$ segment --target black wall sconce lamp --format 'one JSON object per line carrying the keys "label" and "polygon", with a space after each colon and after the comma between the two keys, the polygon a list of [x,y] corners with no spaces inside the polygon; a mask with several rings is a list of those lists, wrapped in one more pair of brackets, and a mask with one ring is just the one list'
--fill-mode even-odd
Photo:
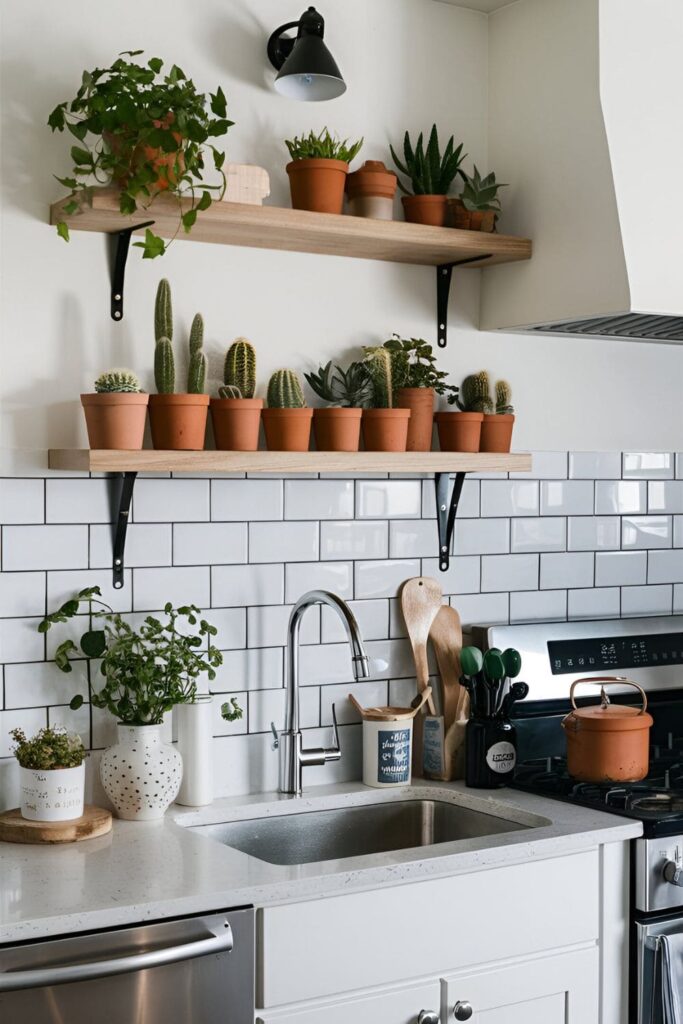
{"label": "black wall sconce lamp", "polygon": [[[324,32],[324,18],[312,7],[308,7],[299,20],[282,25],[270,36],[267,49],[269,59],[278,72],[275,82],[275,89],[286,98],[308,101],[320,101],[334,99],[346,92],[346,85],[335,61],[323,40]],[[283,34],[293,28],[298,29],[296,39]]]}

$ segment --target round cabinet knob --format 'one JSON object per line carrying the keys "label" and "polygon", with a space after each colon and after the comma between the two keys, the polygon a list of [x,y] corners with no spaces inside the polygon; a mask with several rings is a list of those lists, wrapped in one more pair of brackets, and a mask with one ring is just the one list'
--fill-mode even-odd
{"label": "round cabinet knob", "polygon": [[439,1014],[433,1011],[425,1010],[421,1010],[418,1017],[417,1024],[439,1024]]}
{"label": "round cabinet knob", "polygon": [[467,1021],[473,1016],[473,1009],[471,1005],[468,1001],[458,1001],[454,1007],[453,1014],[455,1019],[459,1021]]}
{"label": "round cabinet knob", "polygon": [[671,884],[681,887],[683,887],[683,869],[678,864],[673,861],[668,861],[665,865],[663,873],[665,880]]}

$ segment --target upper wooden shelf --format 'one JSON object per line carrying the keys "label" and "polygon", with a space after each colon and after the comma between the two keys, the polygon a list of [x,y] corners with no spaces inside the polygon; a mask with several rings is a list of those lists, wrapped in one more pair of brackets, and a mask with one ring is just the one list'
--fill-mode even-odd
{"label": "upper wooden shelf", "polygon": [[110,233],[154,220],[154,232],[166,238],[176,235],[180,239],[231,245],[354,257],[410,264],[435,266],[469,260],[482,260],[471,264],[474,268],[530,259],[532,248],[531,240],[518,237],[448,228],[441,228],[394,221],[381,221],[345,215],[320,214],[270,206],[258,206],[218,201],[199,216],[190,234],[178,231],[178,201],[164,196],[157,197],[147,211],[141,210],[134,216],[121,215],[118,206],[118,192],[110,188],[91,189],[89,204],[78,214],[68,215],[62,210],[69,197],[51,205],[50,222],[65,221],[71,230],[78,230]]}
{"label": "upper wooden shelf", "polygon": [[527,453],[496,454],[492,453],[409,452],[395,453],[371,452],[340,453],[336,452],[305,452],[299,453],[262,451],[250,452],[193,451],[54,449],[49,451],[49,468],[54,470],[108,472],[278,473],[385,472],[393,473],[524,472],[531,470],[531,455]]}

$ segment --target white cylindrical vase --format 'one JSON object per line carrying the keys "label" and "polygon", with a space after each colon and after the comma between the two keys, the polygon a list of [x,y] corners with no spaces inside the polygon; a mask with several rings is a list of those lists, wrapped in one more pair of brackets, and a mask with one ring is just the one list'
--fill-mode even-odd
{"label": "white cylindrical vase", "polygon": [[210,804],[213,799],[213,696],[209,694],[197,694],[193,702],[176,705],[174,709],[177,727],[177,746],[183,758],[183,777],[176,803],[188,806],[201,806]]}
{"label": "white cylindrical vase", "polygon": [[178,793],[183,771],[182,757],[172,745],[162,742],[162,725],[133,726],[117,723],[118,743],[104,752],[100,764],[100,775],[104,790],[114,805],[119,818],[131,820],[153,820],[161,818]]}
{"label": "white cylindrical vase", "polygon": [[20,767],[20,804],[21,816],[27,820],[48,822],[71,820],[83,816],[84,797],[85,763],[75,767],[46,770],[39,770]]}

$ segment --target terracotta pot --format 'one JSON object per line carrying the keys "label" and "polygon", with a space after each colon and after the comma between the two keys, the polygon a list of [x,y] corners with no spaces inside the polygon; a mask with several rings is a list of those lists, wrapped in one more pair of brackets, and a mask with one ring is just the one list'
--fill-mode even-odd
{"label": "terracotta pot", "polygon": [[313,429],[317,451],[358,451],[360,438],[361,417],[363,410],[359,408],[318,408],[313,410]]}
{"label": "terracotta pot", "polygon": [[402,201],[406,221],[420,224],[436,226],[444,226],[446,222],[447,206],[446,195],[416,195],[414,196],[403,196]]}
{"label": "terracotta pot", "polygon": [[[646,777],[649,769],[649,737],[653,719],[647,711],[647,698],[641,687],[630,679],[619,677],[578,678],[571,686],[570,695],[572,710],[561,723],[567,739],[567,765],[569,774],[580,781],[599,783],[616,782],[636,782]],[[634,686],[642,697],[642,708],[610,704],[603,687],[614,684]],[[575,688],[582,683],[601,684],[601,705],[577,708],[574,696]]]}
{"label": "terracotta pot", "polygon": [[349,164],[338,160],[313,158],[289,162],[286,168],[289,178],[292,203],[294,209],[324,213],[341,214],[343,209],[344,191]]}
{"label": "terracotta pot", "polygon": [[286,409],[274,408],[265,408],[262,413],[267,448],[272,451],[288,451],[299,452],[308,451],[309,446],[313,409],[307,408]]}
{"label": "terracotta pot", "polygon": [[93,393],[80,395],[86,420],[90,449],[98,449],[140,450],[142,448],[149,395],[142,393]]}
{"label": "terracotta pot", "polygon": [[496,224],[496,211],[469,211],[459,197],[448,198],[448,212],[447,221],[449,226],[461,229],[493,232]]}
{"label": "terracotta pot", "polygon": [[412,410],[399,408],[389,409],[363,409],[362,424],[362,430],[365,449],[371,451],[402,452],[406,450],[409,421]]}
{"label": "terracotta pot", "polygon": [[441,451],[466,452],[478,452],[480,448],[480,436],[484,417],[482,413],[468,412],[443,411],[436,413],[435,418],[437,426],[440,447]]}
{"label": "terracotta pot", "polygon": [[481,434],[480,451],[504,453],[510,452],[513,428],[515,420],[514,414],[484,414]]}
{"label": "terracotta pot", "polygon": [[346,182],[346,190],[352,215],[376,219],[393,220],[393,200],[397,186],[397,177],[385,167],[382,161],[366,161],[360,169],[348,175]]}
{"label": "terracotta pot", "polygon": [[204,394],[182,394],[153,394],[149,396],[149,410],[153,447],[158,450],[202,450],[204,446],[205,434],[209,402],[209,396]]}
{"label": "terracotta pot", "polygon": [[431,388],[400,388],[396,394],[396,403],[397,407],[411,410],[411,416],[409,421],[406,451],[431,451],[432,444],[435,390]]}
{"label": "terracotta pot", "polygon": [[263,405],[263,399],[223,399],[219,398],[210,400],[210,409],[216,446],[217,450],[230,451],[254,451],[258,449],[261,412]]}
{"label": "terracotta pot", "polygon": [[[166,153],[162,148],[139,144],[131,148],[131,140],[135,133],[127,135],[126,132],[115,134],[105,131],[101,134],[104,141],[114,155],[119,156],[128,149],[130,154],[129,165],[134,169],[146,162],[151,163],[155,171],[159,172],[165,167],[165,173],[146,186],[153,192],[161,192],[167,190],[177,182],[178,176],[176,164],[181,175],[185,170],[185,159],[182,147],[183,136],[178,132],[171,133],[178,144],[178,150]],[[153,122],[156,128],[167,128],[174,122],[174,114],[171,112],[163,118]],[[127,175],[120,175],[113,180],[120,188],[126,188],[128,180]]]}

